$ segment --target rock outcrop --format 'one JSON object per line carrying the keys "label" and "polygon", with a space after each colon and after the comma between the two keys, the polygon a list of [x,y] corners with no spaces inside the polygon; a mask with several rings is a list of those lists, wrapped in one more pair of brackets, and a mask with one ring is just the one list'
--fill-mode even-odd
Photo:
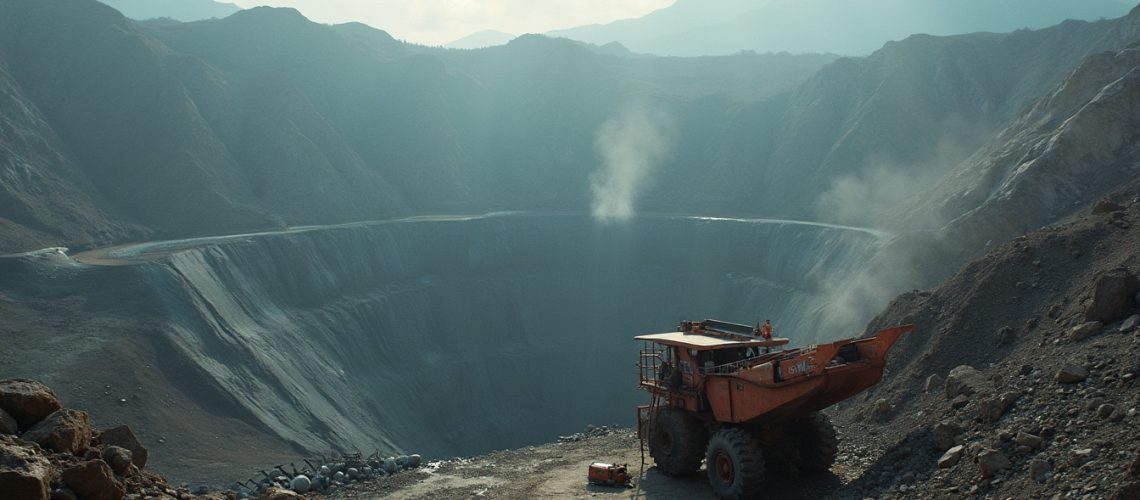
{"label": "rock outcrop", "polygon": [[62,407],[52,391],[41,383],[29,380],[2,380],[0,384],[0,399],[3,403],[3,412],[19,416],[21,428],[27,427],[22,434],[0,432],[0,498],[25,500],[71,499],[84,500],[119,500],[128,496],[132,498],[203,498],[220,500],[221,496],[194,496],[187,489],[171,487],[162,477],[144,469],[147,451],[126,425],[109,429],[94,437],[87,412]]}
{"label": "rock outcrop", "polygon": [[0,409],[15,418],[20,429],[26,429],[46,418],[61,407],[57,397],[53,391],[45,385],[36,381],[24,379],[13,379],[0,382]]}

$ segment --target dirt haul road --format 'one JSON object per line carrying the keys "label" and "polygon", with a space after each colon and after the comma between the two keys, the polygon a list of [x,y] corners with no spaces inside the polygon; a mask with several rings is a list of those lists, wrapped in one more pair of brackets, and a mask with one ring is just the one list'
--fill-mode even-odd
{"label": "dirt haul road", "polygon": [[[633,430],[621,430],[612,434],[513,450],[495,452],[482,456],[430,464],[418,471],[400,474],[368,483],[354,485],[313,497],[327,499],[368,499],[381,497],[401,500],[428,499],[458,500],[477,497],[503,499],[564,498],[590,498],[688,499],[711,498],[713,494],[702,469],[695,477],[680,479],[667,477],[657,472],[647,452],[644,470],[641,466],[639,443]],[[821,498],[837,492],[858,474],[856,470],[838,462],[829,474],[807,478],[782,480],[771,477],[765,489],[773,498],[794,499]],[[607,487],[588,484],[586,477],[589,464],[596,461],[625,464],[634,480],[634,488]]]}

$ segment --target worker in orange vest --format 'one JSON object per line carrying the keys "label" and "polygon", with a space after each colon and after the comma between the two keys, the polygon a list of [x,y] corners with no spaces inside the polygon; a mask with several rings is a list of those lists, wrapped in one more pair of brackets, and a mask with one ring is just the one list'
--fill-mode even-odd
{"label": "worker in orange vest", "polygon": [[769,340],[773,337],[771,335],[772,333],[772,326],[769,320],[765,320],[765,323],[761,330],[762,337]]}

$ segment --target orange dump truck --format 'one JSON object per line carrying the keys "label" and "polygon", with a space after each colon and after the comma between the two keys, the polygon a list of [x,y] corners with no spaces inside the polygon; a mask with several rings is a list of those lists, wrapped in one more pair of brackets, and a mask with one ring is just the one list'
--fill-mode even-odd
{"label": "orange dump truck", "polygon": [[787,338],[771,338],[763,328],[711,320],[696,322],[682,322],[680,331],[638,336],[645,344],[639,359],[640,387],[652,394],[651,405],[639,407],[639,433],[649,441],[649,450],[659,471],[670,476],[689,476],[699,471],[703,459],[711,486],[719,498],[751,498],[759,493],[766,474],[811,473],[827,471],[834,461],[838,444],[835,429],[821,410],[875,385],[882,378],[886,354],[902,334],[913,330],[913,324],[880,330],[874,337],[847,340],[786,350]]}

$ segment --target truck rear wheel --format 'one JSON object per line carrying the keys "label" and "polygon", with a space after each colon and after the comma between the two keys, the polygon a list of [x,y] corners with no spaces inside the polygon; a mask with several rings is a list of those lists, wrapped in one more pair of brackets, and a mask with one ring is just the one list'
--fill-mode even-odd
{"label": "truck rear wheel", "polygon": [[836,431],[829,418],[822,413],[814,412],[790,423],[787,427],[787,436],[792,465],[804,474],[815,474],[828,471],[835,461],[838,449],[838,439]]}
{"label": "truck rear wheel", "polygon": [[649,450],[659,471],[666,475],[676,477],[691,476],[699,470],[707,438],[707,434],[701,421],[688,413],[666,407],[659,409],[649,432]]}
{"label": "truck rear wheel", "polygon": [[758,495],[765,478],[764,458],[758,442],[754,436],[743,429],[737,428],[726,428],[718,431],[710,438],[706,458],[706,468],[709,481],[716,496],[722,499],[736,499],[751,498]]}

